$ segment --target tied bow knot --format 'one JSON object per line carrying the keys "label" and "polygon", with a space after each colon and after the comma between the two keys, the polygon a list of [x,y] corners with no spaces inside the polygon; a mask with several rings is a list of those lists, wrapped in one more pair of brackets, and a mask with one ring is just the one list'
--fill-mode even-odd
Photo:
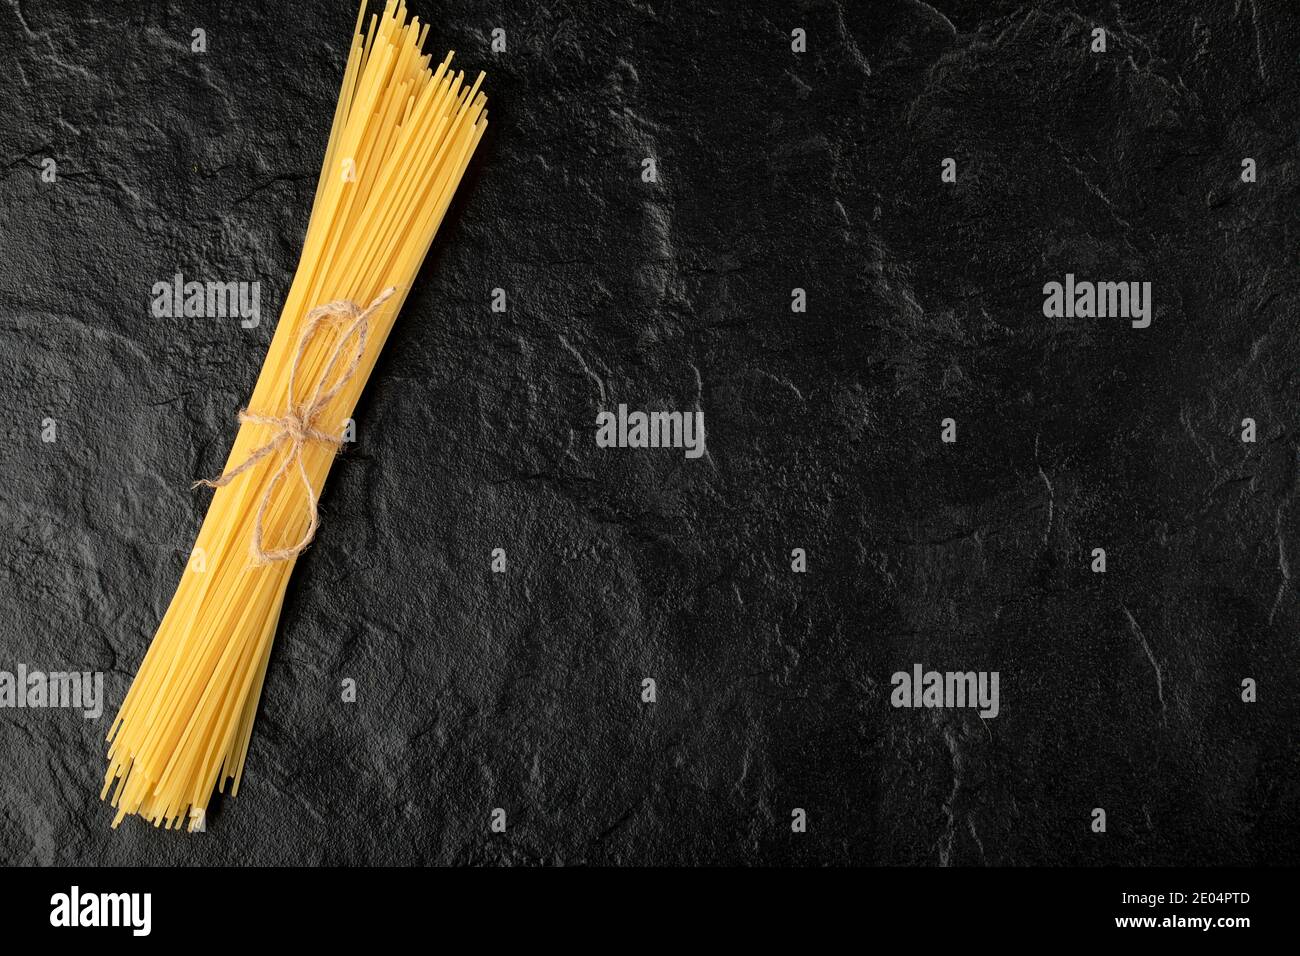
{"label": "tied bow knot", "polygon": [[[366,349],[370,319],[396,291],[394,286],[382,291],[364,310],[351,300],[338,300],[316,307],[309,312],[290,371],[287,408],[284,414],[275,417],[242,409],[238,415],[238,422],[264,426],[274,430],[272,438],[249,454],[241,464],[214,479],[200,479],[194,486],[223,487],[276,451],[286,449],[279,466],[266,487],[255,520],[250,548],[255,563],[260,565],[297,557],[311,542],[319,526],[318,497],[306,469],[303,452],[308,444],[323,444],[338,448],[343,442],[342,436],[329,433],[316,426],[319,416],[357,372]],[[278,549],[264,548],[264,523],[276,488],[295,463],[307,495],[309,522],[305,533],[296,544]],[[297,378],[307,349],[321,328],[328,322],[348,323],[337,341],[321,376],[310,396],[302,402],[295,399]],[[346,369],[338,372],[347,344],[355,338],[355,345]]]}

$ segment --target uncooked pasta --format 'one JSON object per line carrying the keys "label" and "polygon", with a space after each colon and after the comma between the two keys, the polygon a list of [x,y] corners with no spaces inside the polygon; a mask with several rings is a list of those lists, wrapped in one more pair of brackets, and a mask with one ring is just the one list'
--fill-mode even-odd
{"label": "uncooked pasta", "polygon": [[429,28],[408,16],[404,3],[390,1],[365,29],[364,5],[357,22],[299,264],[266,357],[222,475],[203,482],[216,488],[194,548],[205,556],[204,569],[187,568],[110,731],[109,764],[102,793],[116,809],[115,827],[130,813],[170,828],[200,826],[214,789],[238,792],[278,619],[297,556],[316,534],[318,496],[363,388],[487,123],[481,73],[472,84],[451,68],[452,54],[435,66],[422,50]]}

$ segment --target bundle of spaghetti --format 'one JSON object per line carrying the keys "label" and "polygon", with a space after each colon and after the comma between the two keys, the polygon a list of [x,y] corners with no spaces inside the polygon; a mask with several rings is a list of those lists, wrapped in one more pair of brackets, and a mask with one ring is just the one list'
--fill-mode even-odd
{"label": "bundle of spaghetti", "polygon": [[265,361],[194,548],[205,560],[187,568],[109,733],[109,765],[101,795],[116,807],[115,828],[127,814],[140,814],[158,827],[201,826],[214,789],[238,791],[285,592],[298,553],[315,532],[317,499],[359,397],[487,123],[481,73],[472,86],[450,68],[451,53],[436,68],[422,51],[428,31],[398,0],[390,0],[364,32],[364,2],[356,25],[300,260]]}

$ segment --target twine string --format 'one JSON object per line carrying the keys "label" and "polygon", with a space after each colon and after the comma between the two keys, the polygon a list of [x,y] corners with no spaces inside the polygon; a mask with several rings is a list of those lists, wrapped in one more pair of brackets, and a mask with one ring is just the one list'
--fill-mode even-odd
{"label": "twine string", "polygon": [[[396,291],[394,286],[382,291],[364,310],[351,300],[336,300],[314,308],[309,312],[290,371],[287,406],[283,415],[273,416],[240,409],[238,422],[265,426],[276,430],[268,441],[248,454],[242,463],[213,479],[201,479],[192,486],[224,487],[274,453],[283,449],[284,454],[262,497],[255,520],[250,548],[255,563],[260,565],[290,559],[301,553],[312,541],[319,527],[318,496],[305,469],[304,450],[308,444],[323,444],[338,448],[344,439],[319,428],[317,420],[328,405],[355,375],[365,354],[371,318]],[[307,498],[309,522],[304,535],[296,544],[276,549],[264,548],[264,521],[277,487],[296,463]],[[301,402],[295,399],[300,368],[309,346],[325,324],[340,322],[349,323],[335,344],[323,373],[308,398]],[[336,373],[349,341],[356,340],[346,368],[340,373]]]}

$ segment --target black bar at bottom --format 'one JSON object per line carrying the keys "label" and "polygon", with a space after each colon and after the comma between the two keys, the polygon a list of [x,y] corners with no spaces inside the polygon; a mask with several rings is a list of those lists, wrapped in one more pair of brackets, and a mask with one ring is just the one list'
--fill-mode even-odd
{"label": "black bar at bottom", "polygon": [[1227,943],[1283,932],[1295,914],[1296,869],[902,869],[822,870],[648,869],[597,870],[578,868],[501,872],[484,869],[318,869],[7,869],[0,872],[8,928],[83,943],[115,938],[127,944],[148,940],[224,942],[262,936],[271,928],[289,935],[296,944],[316,940],[331,945],[376,939],[376,933],[418,933],[431,941],[451,926],[477,926],[489,941],[517,932],[534,941],[596,938],[638,948],[638,940],[683,941],[681,933],[713,930],[733,940],[750,936],[773,942],[772,933],[808,941],[832,930],[883,939],[896,932],[919,942],[1082,939],[1189,940],[1192,936]]}

